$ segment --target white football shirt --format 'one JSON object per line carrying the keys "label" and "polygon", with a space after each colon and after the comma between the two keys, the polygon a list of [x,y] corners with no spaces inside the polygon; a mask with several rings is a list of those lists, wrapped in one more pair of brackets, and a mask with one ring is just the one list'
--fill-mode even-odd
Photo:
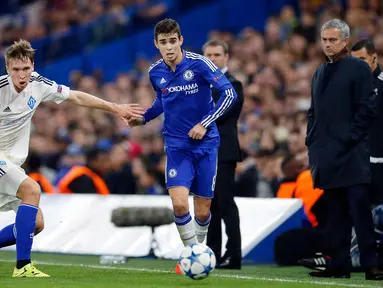
{"label": "white football shirt", "polygon": [[15,89],[10,76],[6,75],[0,77],[0,152],[4,153],[9,160],[16,165],[21,166],[24,162],[28,154],[30,137],[31,119],[36,109],[41,102],[49,101],[53,101],[58,104],[67,99],[69,96],[70,89],[63,85],[59,85],[53,81],[43,77],[36,72],[32,72],[30,82],[22,92],[18,93]]}

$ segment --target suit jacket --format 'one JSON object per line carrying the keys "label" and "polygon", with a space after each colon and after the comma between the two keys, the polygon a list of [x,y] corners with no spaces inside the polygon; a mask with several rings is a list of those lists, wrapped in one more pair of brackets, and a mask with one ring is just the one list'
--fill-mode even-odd
{"label": "suit jacket", "polygon": [[310,167],[314,182],[314,188],[330,189],[370,183],[371,179],[369,155],[367,138],[370,126],[375,116],[375,93],[373,89],[373,78],[370,67],[362,60],[350,56],[346,56],[341,59],[332,63],[326,63],[321,65],[314,74],[312,82],[312,103],[310,108],[306,141],[308,147]]}
{"label": "suit jacket", "polygon": [[[222,116],[216,120],[216,124],[219,131],[220,137],[219,157],[218,158],[219,163],[224,163],[237,162],[242,161],[243,157],[242,152],[239,145],[237,124],[244,101],[243,90],[242,83],[233,76],[228,72],[226,72],[225,75],[232,85],[238,96],[237,99],[229,111]],[[218,101],[220,96],[217,90],[214,87],[212,90],[212,94],[215,104]]]}

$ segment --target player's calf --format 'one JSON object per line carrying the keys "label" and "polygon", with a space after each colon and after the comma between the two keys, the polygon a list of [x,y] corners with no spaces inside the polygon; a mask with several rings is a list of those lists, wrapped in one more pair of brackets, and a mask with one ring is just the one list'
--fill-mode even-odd
{"label": "player's calf", "polygon": [[[15,223],[5,227],[1,230],[0,231],[0,248],[11,246],[15,244],[16,244],[16,238],[15,231],[16,233]],[[40,233],[44,228],[44,221],[42,212],[40,208],[39,209],[36,218],[36,225],[34,235],[36,235]]]}
{"label": "player's calf", "polygon": [[44,227],[44,221],[43,214],[41,208],[39,208],[36,216],[36,225],[34,234],[36,235],[43,231]]}
{"label": "player's calf", "polygon": [[17,211],[15,224],[16,247],[17,263],[16,268],[19,269],[27,265],[31,262],[31,251],[36,224],[36,218],[38,211],[38,207],[40,199],[41,192],[40,187],[36,182],[29,178],[26,178],[21,184],[16,195],[22,201]]}
{"label": "player's calf", "polygon": [[171,197],[175,216],[175,222],[182,241],[185,246],[187,245],[196,244],[197,242],[194,225],[189,210],[188,200],[189,190],[185,187],[173,187],[169,189],[169,193]]}
{"label": "player's calf", "polygon": [[211,219],[210,207],[211,205],[211,199],[194,196],[194,205],[195,217],[194,219],[195,231],[197,238],[198,242],[201,243],[205,240],[207,234]]}

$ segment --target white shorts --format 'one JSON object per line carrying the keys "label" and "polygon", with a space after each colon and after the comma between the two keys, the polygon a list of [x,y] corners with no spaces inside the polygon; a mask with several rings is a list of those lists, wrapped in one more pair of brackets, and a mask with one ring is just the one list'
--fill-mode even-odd
{"label": "white shorts", "polygon": [[25,172],[22,168],[14,164],[1,153],[0,154],[0,211],[8,211],[13,210],[16,212],[19,206],[21,201],[16,196],[19,187],[24,180],[29,177],[25,173]]}

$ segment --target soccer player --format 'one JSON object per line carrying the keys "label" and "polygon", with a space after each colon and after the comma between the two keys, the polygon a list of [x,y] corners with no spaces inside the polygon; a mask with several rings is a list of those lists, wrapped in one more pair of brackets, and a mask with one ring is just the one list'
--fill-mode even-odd
{"label": "soccer player", "polygon": [[[129,119],[129,126],[144,125],[164,112],[164,126],[163,131],[167,161],[165,175],[166,185],[171,198],[175,215],[175,222],[181,239],[185,245],[193,244],[204,241],[211,218],[210,207],[214,192],[217,167],[217,158],[220,139],[215,120],[226,112],[236,100],[237,96],[232,86],[223,73],[207,58],[201,55],[181,50],[183,40],[178,22],[171,19],[164,19],[155,25],[154,34],[154,44],[163,57],[149,68],[149,77],[156,94],[156,98],[152,106],[140,117],[133,117]],[[194,222],[189,212],[188,196],[190,191],[194,196]],[[216,88],[221,96],[215,107],[211,93],[211,85]]]}
{"label": "soccer player", "polygon": [[14,210],[16,214],[16,222],[0,230],[0,248],[16,244],[16,254],[17,262],[12,277],[48,277],[50,276],[38,270],[31,262],[31,250],[34,234],[40,233],[43,228],[44,223],[41,209],[39,207],[40,196],[41,192],[38,184],[26,175],[20,167],[27,157],[29,145],[31,119],[40,102],[53,101],[58,104],[66,100],[76,105],[105,110],[115,113],[127,123],[126,117],[143,115],[143,111],[135,104],[117,105],[83,92],[71,90],[67,86],[57,84],[53,81],[47,79],[34,72],[34,56],[35,52],[30,43],[24,40],[20,40],[8,48],[5,54],[6,67],[8,75],[0,76],[0,211]]}

